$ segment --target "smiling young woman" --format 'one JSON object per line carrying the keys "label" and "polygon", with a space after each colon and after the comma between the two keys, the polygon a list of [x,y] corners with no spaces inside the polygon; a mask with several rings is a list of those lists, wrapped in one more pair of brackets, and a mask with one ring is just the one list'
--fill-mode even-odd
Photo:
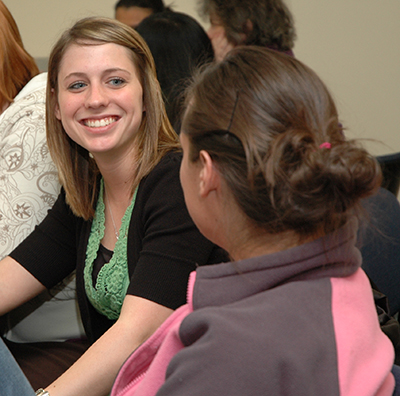
{"label": "smiling young woman", "polygon": [[[58,282],[76,269],[78,302],[87,337],[91,346],[73,365],[62,355],[67,371],[51,384],[41,384],[53,396],[83,394],[88,396],[108,393],[119,368],[128,355],[153,333],[158,326],[177,308],[185,302],[188,275],[196,266],[226,260],[225,252],[201,235],[188,214],[179,180],[181,156],[178,140],[166,115],[152,57],[145,43],[135,31],[120,22],[105,18],[85,18],[63,34],[54,47],[49,58],[46,117],[48,144],[53,159],[57,166],[63,189],[53,208],[36,230],[0,263],[0,314],[4,313]],[[33,372],[30,381],[41,381]],[[46,370],[51,370],[51,362],[45,361]]]}

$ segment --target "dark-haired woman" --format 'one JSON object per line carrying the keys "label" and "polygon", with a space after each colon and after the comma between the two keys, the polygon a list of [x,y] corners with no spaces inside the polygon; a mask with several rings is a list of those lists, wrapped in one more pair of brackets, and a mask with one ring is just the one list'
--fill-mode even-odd
{"label": "dark-haired woman", "polygon": [[183,13],[167,11],[160,13],[156,13],[143,20],[136,29],[146,41],[152,53],[156,66],[157,76],[163,93],[167,114],[172,125],[178,134],[180,130],[180,122],[183,109],[183,92],[190,78],[196,69],[202,65],[213,61],[214,54],[211,42],[202,26],[192,17]]}
{"label": "dark-haired woman", "polygon": [[180,137],[184,153],[181,169],[181,180],[189,213],[202,233],[229,252],[232,262],[200,268],[191,275],[188,288],[188,304],[177,311],[127,361],[117,377],[112,396],[223,395],[251,396],[268,395],[339,395],[343,396],[392,395],[394,388],[392,369],[394,356],[393,345],[380,329],[368,278],[361,268],[361,255],[356,245],[361,199],[370,196],[380,187],[381,173],[376,160],[354,141],[346,140],[341,130],[335,105],[327,89],[313,71],[292,57],[259,47],[245,46],[232,50],[221,63],[209,67],[197,77],[188,92],[187,106]]}

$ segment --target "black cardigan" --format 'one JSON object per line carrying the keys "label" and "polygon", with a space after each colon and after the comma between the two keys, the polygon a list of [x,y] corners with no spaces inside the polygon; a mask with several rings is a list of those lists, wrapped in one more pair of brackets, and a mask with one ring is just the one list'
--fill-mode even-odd
{"label": "black cardigan", "polygon": [[[226,254],[222,250],[202,236],[192,221],[187,211],[179,178],[179,172],[181,157],[180,153],[168,153],[148,176],[142,180],[139,186],[129,228],[128,241],[128,264],[131,281],[127,293],[154,301],[164,306],[175,309],[186,302],[186,289],[189,273],[195,269],[197,265],[216,263],[227,260]],[[91,227],[91,221],[86,221],[74,215],[65,201],[65,192],[62,191],[53,207],[43,221],[10,255],[48,288],[53,287],[76,268],[77,291],[79,306],[86,333],[90,341],[95,341],[114,323],[96,311],[86,297],[83,278],[83,272],[86,255],[86,249]]]}

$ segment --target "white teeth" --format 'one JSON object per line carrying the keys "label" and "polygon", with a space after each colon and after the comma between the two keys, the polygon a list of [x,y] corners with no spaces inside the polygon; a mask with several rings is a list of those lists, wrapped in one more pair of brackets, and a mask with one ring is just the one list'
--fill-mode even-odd
{"label": "white teeth", "polygon": [[112,117],[108,117],[100,120],[85,120],[84,123],[86,126],[94,128],[107,126],[116,121],[116,119]]}

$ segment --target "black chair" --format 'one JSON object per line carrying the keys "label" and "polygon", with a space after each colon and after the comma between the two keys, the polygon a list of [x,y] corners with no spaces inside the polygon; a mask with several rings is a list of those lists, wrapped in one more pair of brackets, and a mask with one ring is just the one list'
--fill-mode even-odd
{"label": "black chair", "polygon": [[395,389],[393,395],[394,396],[400,396],[400,367],[396,365],[395,364],[392,368],[392,373],[394,377],[395,381]]}
{"label": "black chair", "polygon": [[359,238],[359,244],[363,259],[362,267],[381,292],[387,296],[391,315],[393,315],[400,311],[400,204],[396,197],[390,192],[381,187],[376,195],[363,200],[363,206],[367,213],[369,218],[360,225]]}
{"label": "black chair", "polygon": [[400,152],[397,153],[386,155],[376,157],[381,166],[383,177],[382,187],[385,188],[391,192],[397,197],[399,192],[400,186]]}

